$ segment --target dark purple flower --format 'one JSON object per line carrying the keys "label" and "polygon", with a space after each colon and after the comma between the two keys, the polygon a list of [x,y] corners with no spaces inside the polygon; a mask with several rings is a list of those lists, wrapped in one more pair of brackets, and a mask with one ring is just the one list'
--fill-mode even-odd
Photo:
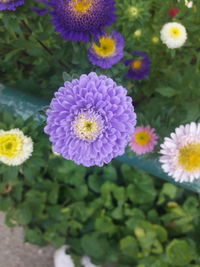
{"label": "dark purple flower", "polygon": [[96,65],[104,69],[111,68],[113,64],[117,63],[119,61],[123,58],[124,40],[121,34],[115,31],[114,31],[109,35],[110,34],[105,34],[101,36],[97,39],[99,44],[93,43],[90,48],[88,52],[88,58],[93,65]]}
{"label": "dark purple flower", "polygon": [[91,73],[87,75],[81,75],[79,79],[75,79],[70,82],[65,82],[64,87],[59,88],[51,102],[50,107],[47,111],[47,125],[45,128],[45,133],[49,134],[53,151],[58,153],[68,160],[72,160],[77,164],[82,164],[87,167],[95,165],[102,166],[106,163],[109,163],[113,158],[123,154],[126,146],[130,140],[132,134],[136,123],[136,115],[132,103],[132,99],[126,95],[128,91],[121,86],[117,86],[113,80],[103,75],[99,76],[95,73]]}
{"label": "dark purple flower", "polygon": [[53,9],[51,13],[52,18],[52,22],[55,27],[55,31],[60,33],[62,37],[66,40],[75,41],[80,41],[89,42],[89,34],[96,36],[101,35],[103,27],[111,25],[115,21],[114,6],[114,0],[48,0],[41,0]]}
{"label": "dark purple flower", "polygon": [[10,10],[15,11],[17,7],[24,4],[25,0],[0,0],[0,11],[6,10]]}
{"label": "dark purple flower", "polygon": [[125,65],[130,67],[127,74],[125,76],[126,78],[130,78],[134,80],[141,80],[147,77],[149,73],[150,69],[150,65],[151,63],[148,54],[144,53],[146,52],[135,51],[131,53],[136,56],[137,56],[137,58],[133,60],[126,60],[124,61]]}

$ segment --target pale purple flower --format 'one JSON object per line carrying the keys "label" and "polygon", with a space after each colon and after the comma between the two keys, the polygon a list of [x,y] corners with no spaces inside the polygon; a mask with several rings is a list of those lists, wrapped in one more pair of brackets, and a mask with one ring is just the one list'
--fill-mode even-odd
{"label": "pale purple flower", "polygon": [[79,79],[75,79],[70,82],[65,82],[64,87],[59,88],[51,102],[50,107],[47,112],[47,125],[45,128],[45,132],[50,135],[50,139],[54,151],[60,154],[65,158],[73,161],[77,164],[81,164],[85,166],[91,166],[95,165],[102,166],[106,163],[109,163],[113,158],[123,154],[126,146],[130,140],[131,133],[133,132],[136,121],[136,115],[132,103],[132,98],[127,96],[127,90],[121,86],[119,86],[111,79],[103,75],[97,76],[96,72],[85,75],[81,75]]}

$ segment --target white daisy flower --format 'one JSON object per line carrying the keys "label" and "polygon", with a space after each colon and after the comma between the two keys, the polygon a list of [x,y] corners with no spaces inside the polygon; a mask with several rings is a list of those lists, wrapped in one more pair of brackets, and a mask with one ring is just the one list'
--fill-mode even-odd
{"label": "white daisy flower", "polygon": [[[189,8],[192,8],[193,6],[193,1],[191,1],[185,0],[184,3],[185,1],[185,6]],[[180,0],[177,1],[180,2]]]}
{"label": "white daisy flower", "polygon": [[24,135],[22,131],[18,129],[13,129],[8,131],[0,130],[0,161],[5,164],[11,166],[15,166],[20,165],[25,161],[32,155],[33,149],[33,143],[31,138]]}
{"label": "white daisy flower", "polygon": [[166,137],[163,144],[161,145],[161,149],[160,153],[163,155],[159,158],[162,165],[163,170],[175,179],[175,181],[182,182],[191,182],[195,179],[200,178],[200,123],[196,123],[192,122],[193,123],[187,124],[184,126],[182,125],[175,129],[175,133],[171,133],[171,138]]}
{"label": "white daisy flower", "polygon": [[193,6],[193,1],[191,1],[185,0],[185,4],[188,8],[192,8]]}
{"label": "white daisy flower", "polygon": [[87,256],[83,256],[81,260],[81,264],[85,267],[101,267],[93,264],[92,265],[90,258]]}
{"label": "white daisy flower", "polygon": [[168,22],[170,23],[166,23],[162,28],[160,32],[162,42],[167,45],[168,48],[172,49],[182,47],[185,42],[187,38],[187,33],[185,28],[182,24],[175,22]]}
{"label": "white daisy flower", "polygon": [[75,265],[73,261],[73,260],[69,254],[66,254],[66,252],[69,247],[66,245],[64,246],[63,246],[55,251],[54,256],[54,267],[75,267]]}

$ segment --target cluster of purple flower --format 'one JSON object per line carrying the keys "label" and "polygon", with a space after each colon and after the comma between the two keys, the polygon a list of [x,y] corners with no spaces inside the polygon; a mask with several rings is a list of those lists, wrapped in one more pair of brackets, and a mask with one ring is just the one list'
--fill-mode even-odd
{"label": "cluster of purple flower", "polygon": [[[56,31],[66,40],[73,41],[79,41],[88,42],[91,35],[94,40],[88,52],[88,59],[92,64],[104,69],[110,68],[124,57],[124,40],[121,34],[115,31],[109,34],[104,31],[105,27],[109,26],[115,22],[115,4],[114,0],[37,0],[45,4],[49,7],[45,9],[32,8],[40,16],[49,11]],[[139,58],[131,60],[125,60],[123,63],[129,67],[126,77],[135,80],[141,80],[147,77],[150,70],[150,61],[148,55],[143,52],[135,52],[131,53]],[[15,10],[17,6],[22,5],[25,0],[0,0],[0,10]]]}
{"label": "cluster of purple flower", "polygon": [[[51,102],[50,107],[47,112],[47,124],[44,131],[50,136],[53,151],[67,159],[86,166],[91,166],[95,165],[102,166],[106,163],[109,163],[113,158],[123,154],[127,145],[136,140],[137,146],[144,143],[143,139],[146,138],[145,145],[149,147],[140,151],[149,151],[152,146],[151,141],[146,132],[139,133],[136,139],[132,136],[136,122],[136,115],[132,103],[132,99],[127,96],[127,90],[121,86],[119,86],[111,79],[103,75],[97,76],[96,72],[88,75],[81,75],[79,79],[72,80],[72,82],[65,82],[64,87],[59,88]],[[65,40],[89,42],[91,36],[93,40],[88,51],[88,59],[92,64],[105,69],[110,68],[124,57],[124,40],[121,34],[114,30],[110,33],[105,32],[105,27],[109,26],[115,22],[115,7],[114,0],[38,0],[48,7],[44,9],[32,8],[40,16],[48,12],[51,16],[55,29]],[[135,80],[139,80],[143,79],[148,75],[150,68],[150,60],[146,53],[136,51],[132,53],[136,58],[124,61],[124,64],[129,67],[126,77]],[[0,10],[15,10],[17,6],[22,5],[25,0],[0,0]]]}

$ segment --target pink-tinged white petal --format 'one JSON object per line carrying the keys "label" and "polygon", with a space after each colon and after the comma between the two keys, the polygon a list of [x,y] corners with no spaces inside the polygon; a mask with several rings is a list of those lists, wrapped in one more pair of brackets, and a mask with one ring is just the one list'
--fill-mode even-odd
{"label": "pink-tinged white petal", "polygon": [[[180,154],[181,149],[195,145],[200,146],[200,123],[191,122],[190,124],[182,125],[175,129],[175,132],[170,134],[171,138],[167,137],[164,138],[164,142],[160,145],[161,149],[160,152],[161,156],[159,160],[164,171],[174,178],[178,182],[191,182],[195,179],[200,179],[200,159],[199,162],[199,167],[198,164],[192,169],[188,169],[180,163]],[[198,154],[199,149],[196,153]],[[193,157],[193,150],[192,155]]]}

